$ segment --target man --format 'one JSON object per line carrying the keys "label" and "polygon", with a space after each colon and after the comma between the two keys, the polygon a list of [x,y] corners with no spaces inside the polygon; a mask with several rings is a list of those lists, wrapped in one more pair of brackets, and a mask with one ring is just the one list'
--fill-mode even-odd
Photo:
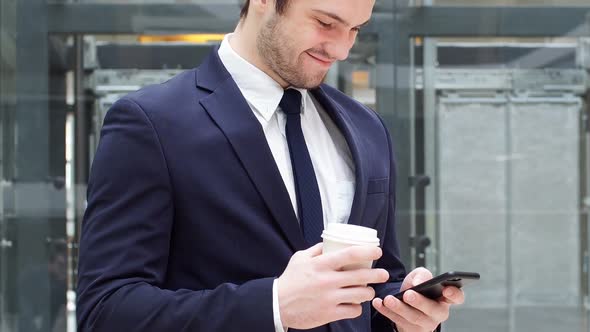
{"label": "man", "polygon": [[[448,317],[450,304],[463,302],[463,291],[449,286],[438,302],[410,291],[402,302],[389,295],[433,277],[423,267],[406,275],[399,258],[394,223],[394,167],[389,134],[375,113],[341,93],[321,83],[332,63],[346,58],[360,28],[370,17],[375,0],[247,0],[238,27],[197,69],[183,73],[161,85],[145,88],[118,101],[107,114],[89,182],[88,203],[81,239],[78,296],[78,322],[80,331],[253,331],[257,332],[310,329],[314,331],[432,331]],[[356,224],[377,229],[382,248],[354,247],[322,255],[321,231],[328,222]],[[343,265],[376,259],[375,269],[342,270]]]}

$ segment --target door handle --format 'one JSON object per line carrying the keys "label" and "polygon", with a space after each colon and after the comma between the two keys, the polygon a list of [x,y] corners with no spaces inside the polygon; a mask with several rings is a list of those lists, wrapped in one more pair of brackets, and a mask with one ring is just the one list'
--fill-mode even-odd
{"label": "door handle", "polygon": [[428,175],[422,174],[418,174],[420,175],[411,176],[408,178],[409,186],[411,187],[424,188],[430,185],[431,183],[431,179]]}
{"label": "door handle", "polygon": [[431,245],[431,240],[428,236],[424,235],[418,235],[411,240],[413,240],[413,244],[417,251],[424,251],[427,247]]}
{"label": "door handle", "polygon": [[0,249],[11,248],[13,247],[13,242],[9,240],[2,238],[4,239],[0,239]]}

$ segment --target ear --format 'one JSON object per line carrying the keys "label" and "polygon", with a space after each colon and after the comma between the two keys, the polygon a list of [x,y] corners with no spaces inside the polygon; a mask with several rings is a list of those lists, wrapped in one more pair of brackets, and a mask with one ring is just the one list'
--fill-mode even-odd
{"label": "ear", "polygon": [[264,15],[270,10],[274,10],[274,8],[275,4],[273,0],[251,0],[250,3],[250,11],[253,11],[260,15]]}

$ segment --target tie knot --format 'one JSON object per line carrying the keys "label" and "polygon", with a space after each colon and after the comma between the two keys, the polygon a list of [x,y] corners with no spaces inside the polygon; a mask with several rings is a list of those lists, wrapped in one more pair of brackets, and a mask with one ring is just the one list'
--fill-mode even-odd
{"label": "tie knot", "polygon": [[298,90],[292,89],[288,89],[284,91],[284,94],[279,104],[282,110],[287,114],[300,114],[301,112],[302,95]]}

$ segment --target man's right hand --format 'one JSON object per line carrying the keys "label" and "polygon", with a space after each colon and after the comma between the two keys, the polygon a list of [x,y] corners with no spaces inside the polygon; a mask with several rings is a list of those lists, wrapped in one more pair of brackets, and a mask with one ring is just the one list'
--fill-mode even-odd
{"label": "man's right hand", "polygon": [[374,288],[365,285],[386,282],[389,278],[388,272],[383,269],[362,269],[342,271],[342,267],[352,264],[376,260],[381,257],[383,251],[378,247],[351,246],[347,248],[322,255],[322,243],[305,250],[296,252],[291,258],[284,272],[278,279],[278,294],[281,320],[285,328],[308,329],[323,325],[337,320],[355,318],[361,315],[362,311],[361,303],[372,300],[375,296]]}

